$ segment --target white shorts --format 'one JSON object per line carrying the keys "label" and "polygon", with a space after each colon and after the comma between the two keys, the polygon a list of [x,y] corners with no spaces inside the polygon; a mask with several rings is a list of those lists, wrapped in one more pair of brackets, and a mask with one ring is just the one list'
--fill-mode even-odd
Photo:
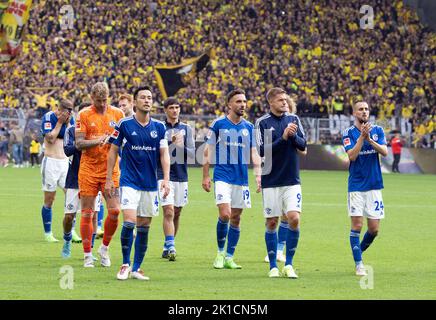
{"label": "white shorts", "polygon": [[142,217],[155,217],[159,215],[159,210],[158,191],[146,191],[136,190],[130,187],[120,187],[120,195],[121,209],[124,210],[126,209],[137,210],[137,216]]}
{"label": "white shorts", "polygon": [[286,186],[270,188],[263,188],[262,191],[264,215],[265,218],[279,217],[291,211],[302,212],[302,196],[301,185],[293,185],[291,186]]}
{"label": "white shorts", "polygon": [[41,169],[42,181],[42,190],[49,192],[55,192],[58,185],[60,188],[64,188],[67,174],[68,173],[69,163],[68,159],[56,159],[48,157],[44,157],[42,161]]}
{"label": "white shorts", "polygon": [[159,199],[161,206],[172,205],[175,207],[184,207],[188,202],[188,182],[179,182],[169,181],[170,188],[170,192],[164,200],[163,196],[163,192],[161,192],[161,185],[164,180],[158,180]]}
{"label": "white shorts", "polygon": [[384,207],[381,190],[372,190],[364,192],[348,192],[348,215],[351,217],[361,217],[363,216],[369,219],[384,219]]}
{"label": "white shorts", "polygon": [[230,184],[220,181],[216,181],[214,185],[215,197],[216,201],[216,205],[226,203],[230,204],[230,207],[238,209],[251,208],[251,197],[250,192],[248,186],[243,186]]}
{"label": "white shorts", "polygon": [[[65,200],[65,205],[64,212],[65,214],[76,213],[80,211],[81,209],[81,205],[79,195],[79,189],[66,189]],[[100,206],[103,199],[101,192],[99,192],[95,200],[95,204],[94,211],[100,211]]]}

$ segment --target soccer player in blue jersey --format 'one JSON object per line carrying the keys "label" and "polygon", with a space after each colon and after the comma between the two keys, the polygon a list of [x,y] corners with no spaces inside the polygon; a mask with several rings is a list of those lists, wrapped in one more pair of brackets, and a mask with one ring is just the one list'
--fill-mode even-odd
{"label": "soccer player in blue jersey", "polygon": [[[234,262],[233,257],[240,235],[240,220],[243,209],[251,207],[250,193],[248,183],[248,167],[251,155],[257,182],[257,192],[260,192],[260,159],[257,152],[253,135],[253,125],[243,118],[247,105],[245,93],[242,89],[231,90],[226,98],[228,114],[217,119],[212,123],[207,138],[207,144],[204,152],[203,175],[202,188],[209,193],[211,189],[211,180],[209,174],[209,167],[211,163],[215,164],[213,178],[216,203],[219,211],[219,215],[216,232],[217,236],[218,252],[213,265],[217,269],[238,269],[242,267]],[[225,254],[223,250],[227,239],[227,249]]]}
{"label": "soccer player in blue jersey", "polygon": [[282,274],[288,278],[298,278],[293,267],[293,259],[297,246],[300,233],[299,228],[302,203],[301,181],[299,175],[299,161],[298,150],[304,152],[307,145],[303,128],[298,117],[288,112],[287,94],[282,88],[272,88],[267,93],[266,97],[271,111],[258,119],[255,125],[257,143],[263,162],[261,181],[264,215],[266,222],[265,240],[270,266],[269,277],[273,278],[281,276],[277,264],[277,226],[279,217],[285,214],[288,220],[288,227],[286,233],[286,259]]}
{"label": "soccer player in blue jersey", "polygon": [[[374,126],[369,123],[369,107],[367,103],[362,101],[356,103],[353,107],[354,125],[343,131],[342,136],[343,145],[350,161],[348,184],[348,213],[351,218],[351,222],[350,243],[356,267],[356,275],[363,276],[367,274],[366,269],[362,260],[362,254],[371,244],[378,233],[380,223],[380,219],[384,219],[384,207],[381,190],[383,187],[383,182],[380,164],[379,154],[385,157],[388,153],[386,143],[385,135],[382,127],[375,125]],[[368,229],[360,243],[360,233],[362,229],[363,221],[363,217],[367,217],[367,223]]]}
{"label": "soccer player in blue jersey", "polygon": [[[163,191],[163,199],[169,194],[169,181],[170,161],[167,141],[165,137],[165,124],[150,117],[150,112],[153,100],[150,88],[146,87],[139,87],[134,94],[134,99],[136,107],[136,114],[120,120],[110,139],[111,147],[108,158],[108,164],[105,193],[111,196],[114,191],[114,185],[111,179],[116,162],[118,151],[124,140],[121,165],[120,194],[121,209],[123,213],[124,221],[121,233],[121,242],[123,262],[117,275],[118,280],[127,280],[130,274],[133,279],[144,280],[150,280],[140,268],[146,252],[148,243],[148,234],[152,218],[158,216],[159,212],[157,170],[157,161],[161,162],[163,173],[163,181],[161,187]],[[130,255],[133,242],[133,231],[136,224],[137,234],[135,240],[135,251],[133,265],[130,268]]]}
{"label": "soccer player in blue jersey", "polygon": [[64,188],[69,164],[68,159],[63,150],[63,141],[66,130],[68,126],[74,125],[74,120],[72,116],[73,106],[72,102],[66,99],[61,101],[59,106],[56,111],[50,111],[43,116],[41,127],[41,132],[44,138],[44,145],[45,149],[41,167],[42,181],[42,188],[44,192],[44,204],[41,211],[45,234],[45,239],[49,242],[59,242],[53,235],[51,229],[52,223],[52,206],[55,198],[57,186]]}
{"label": "soccer player in blue jersey", "polygon": [[[161,205],[163,209],[163,228],[165,239],[162,258],[167,258],[171,261],[175,261],[176,257],[175,238],[179,225],[180,216],[182,209],[188,202],[188,175],[187,171],[188,157],[192,159],[195,158],[195,145],[191,127],[180,121],[180,105],[176,98],[170,97],[165,100],[163,105],[166,116],[165,127],[166,125],[166,137],[168,141],[171,160],[170,175],[170,194],[165,198],[162,197],[162,192],[159,192]],[[158,164],[158,180],[160,188],[163,181],[163,172],[161,166]]]}

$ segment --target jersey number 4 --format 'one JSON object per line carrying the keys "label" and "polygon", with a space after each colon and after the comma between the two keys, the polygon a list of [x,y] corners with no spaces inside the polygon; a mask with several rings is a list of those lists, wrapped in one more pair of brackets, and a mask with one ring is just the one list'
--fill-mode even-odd
{"label": "jersey number 4", "polygon": [[383,211],[384,208],[383,203],[382,201],[378,202],[380,201],[374,201],[375,205],[376,205],[375,210],[376,211],[381,211],[379,210]]}

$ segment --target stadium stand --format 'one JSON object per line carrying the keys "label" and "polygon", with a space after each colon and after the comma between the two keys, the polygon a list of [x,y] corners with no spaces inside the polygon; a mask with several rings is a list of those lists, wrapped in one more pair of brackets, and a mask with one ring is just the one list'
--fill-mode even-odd
{"label": "stadium stand", "polygon": [[[188,87],[179,91],[178,97],[182,103],[182,113],[208,119],[224,113],[224,99],[227,92],[236,87],[243,87],[249,99],[249,119],[253,121],[265,112],[265,93],[271,86],[281,86],[298,97],[298,114],[303,118],[325,119],[318,125],[327,129],[309,139],[313,143],[338,142],[339,134],[330,132],[332,125],[349,120],[353,99],[359,97],[369,102],[373,118],[387,129],[399,129],[415,147],[434,147],[436,100],[436,34],[421,24],[415,11],[399,0],[353,1],[345,5],[341,0],[296,1],[227,0],[223,1],[205,0],[108,1],[82,2],[78,0],[69,0],[76,14],[72,30],[62,30],[58,22],[60,6],[67,1],[36,1],[32,10],[21,54],[13,63],[2,65],[0,78],[7,80],[0,82],[0,108],[20,108],[37,118],[50,109],[62,98],[71,98],[77,105],[87,98],[92,84],[104,80],[109,84],[112,101],[116,101],[117,96],[142,83],[151,84],[156,90],[157,104],[161,100],[153,73],[154,64],[179,64],[182,59],[199,55],[208,47],[214,48],[216,56]],[[359,27],[359,7],[365,3],[375,6],[374,29],[364,30]],[[199,120],[196,129],[201,129],[206,123]]]}

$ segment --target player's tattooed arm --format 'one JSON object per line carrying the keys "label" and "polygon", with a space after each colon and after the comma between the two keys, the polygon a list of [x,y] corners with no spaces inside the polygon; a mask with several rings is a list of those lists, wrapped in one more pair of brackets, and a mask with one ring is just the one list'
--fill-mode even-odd
{"label": "player's tattooed arm", "polygon": [[259,193],[261,189],[261,159],[255,147],[254,146],[251,150],[251,154],[253,166],[253,170],[256,177],[256,180],[257,188],[256,192]]}
{"label": "player's tattooed arm", "polygon": [[76,132],[76,146],[78,150],[82,150],[86,149],[107,143],[109,136],[110,135],[104,135],[96,139],[93,139],[89,140],[85,139],[85,133],[81,132]]}
{"label": "player's tattooed arm", "polygon": [[209,169],[211,161],[211,151],[212,145],[206,144],[204,149],[203,156],[203,176],[202,185],[203,189],[207,192],[210,192],[211,188],[211,181],[209,173]]}
{"label": "player's tattooed arm", "polygon": [[116,144],[112,144],[108,154],[107,166],[107,170],[105,188],[105,194],[111,199],[115,192],[114,183],[112,179],[114,167],[115,167],[119,148]]}

